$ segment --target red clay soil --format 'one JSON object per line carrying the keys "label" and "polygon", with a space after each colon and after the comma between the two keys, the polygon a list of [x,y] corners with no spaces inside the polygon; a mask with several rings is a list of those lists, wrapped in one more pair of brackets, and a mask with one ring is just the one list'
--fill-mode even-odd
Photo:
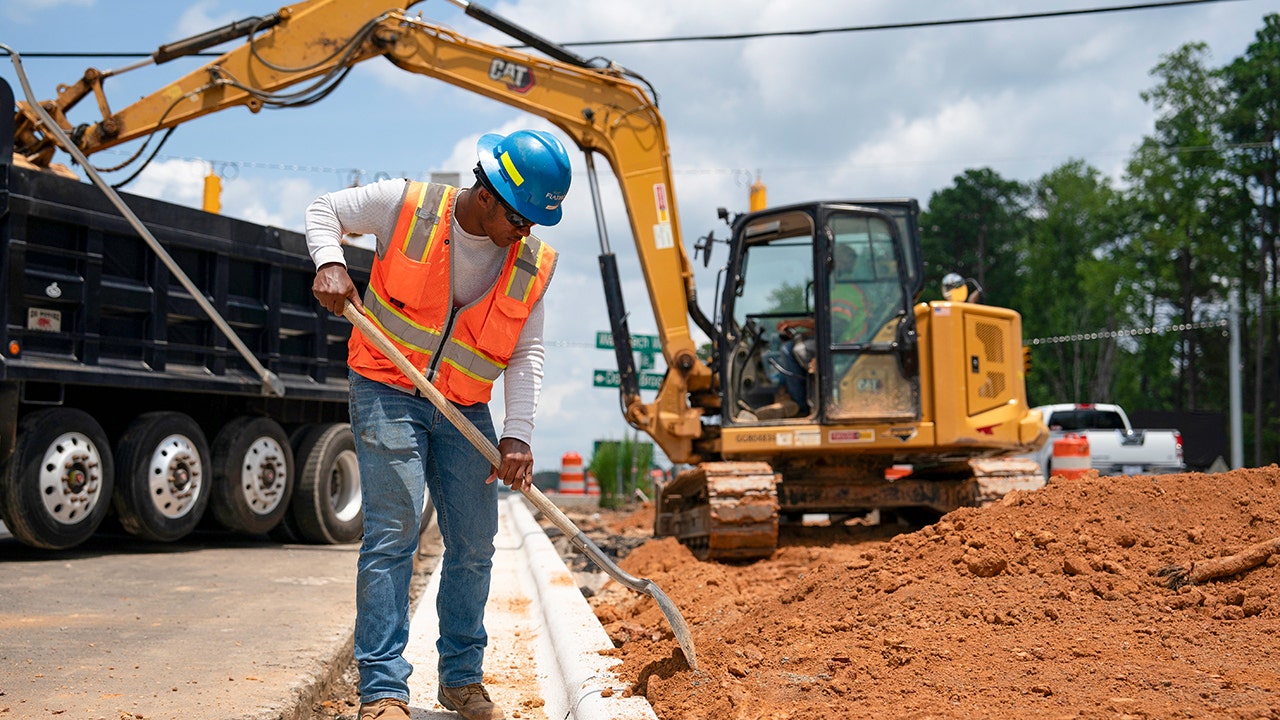
{"label": "red clay soil", "polygon": [[[1163,571],[1238,553],[1257,543],[1280,537],[1280,467],[1211,474],[1087,478],[1008,496],[993,506],[955,511],[933,526],[895,536],[893,527],[838,527],[824,537],[786,538],[771,559],[740,565],[700,562],[673,539],[651,540],[630,553],[620,565],[633,574],[654,580],[676,603],[692,628],[700,671],[690,671],[654,601],[611,584],[592,600],[614,643],[619,677],[648,698],[662,720],[786,718],[1280,718],[1280,553],[1236,575],[1173,589]],[[622,524],[640,528],[648,511]]]}

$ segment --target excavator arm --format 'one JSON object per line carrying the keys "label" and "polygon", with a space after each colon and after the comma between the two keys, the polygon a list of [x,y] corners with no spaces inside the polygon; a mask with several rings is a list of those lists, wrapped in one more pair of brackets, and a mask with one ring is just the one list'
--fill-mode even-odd
{"label": "excavator arm", "polygon": [[[308,0],[162,49],[152,58],[158,62],[247,35],[247,42],[121,110],[111,111],[102,83],[111,74],[90,70],[76,85],[59,87],[58,98],[42,105],[87,155],[238,105],[256,113],[264,107],[307,104],[322,98],[358,62],[381,56],[407,71],[429,76],[545,118],[569,136],[587,155],[589,169],[594,173],[593,152],[606,158],[620,184],[669,370],[653,403],[644,403],[635,389],[623,391],[624,414],[631,425],[650,434],[673,462],[697,462],[692,443],[701,435],[701,408],[690,407],[690,393],[711,389],[712,370],[696,356],[689,319],[696,302],[692,270],[681,237],[664,122],[650,93],[612,63],[597,67],[476,5],[454,0],[471,14],[547,53],[546,57],[484,43],[406,13],[419,0]],[[16,151],[33,163],[48,166],[55,147],[29,106],[19,103]],[[65,113],[90,93],[95,96],[103,119],[91,125],[72,127]]]}

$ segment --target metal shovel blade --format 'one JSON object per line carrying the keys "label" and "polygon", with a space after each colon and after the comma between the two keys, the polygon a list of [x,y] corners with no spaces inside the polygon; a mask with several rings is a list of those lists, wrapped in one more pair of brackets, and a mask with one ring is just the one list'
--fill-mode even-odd
{"label": "metal shovel blade", "polygon": [[[696,671],[697,666],[693,640],[688,624],[672,601],[653,581],[635,577],[620,568],[593,542],[553,503],[537,488],[530,485],[523,493],[565,536],[603,571],[628,588],[648,595],[656,601],[670,625],[690,668]],[[416,388],[461,431],[496,469],[501,463],[501,455],[497,449],[452,403],[448,401],[372,322],[349,302],[345,305],[343,315],[412,381]]]}

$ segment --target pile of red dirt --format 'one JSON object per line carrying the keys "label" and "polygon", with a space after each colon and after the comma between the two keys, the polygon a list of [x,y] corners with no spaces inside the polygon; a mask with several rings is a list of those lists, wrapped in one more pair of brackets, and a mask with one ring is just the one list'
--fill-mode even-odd
{"label": "pile of red dirt", "polygon": [[591,600],[617,647],[618,676],[648,698],[660,718],[960,718],[1052,717],[1059,718],[1280,718],[1280,550],[1230,576],[1174,587],[1192,567],[1280,537],[1280,467],[1212,474],[1087,478],[1008,496],[993,506],[956,511],[920,531],[894,535],[892,527],[841,526],[823,541],[786,537],[771,559],[740,565],[700,562],[673,539],[651,540],[630,553],[621,564],[630,573],[651,579],[673,599],[692,628],[699,670],[689,669],[657,604],[647,597],[610,585]]}

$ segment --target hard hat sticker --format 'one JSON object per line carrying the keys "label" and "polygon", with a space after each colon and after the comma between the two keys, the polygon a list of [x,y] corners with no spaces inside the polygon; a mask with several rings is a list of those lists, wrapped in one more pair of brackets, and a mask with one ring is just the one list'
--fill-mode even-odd
{"label": "hard hat sticker", "polygon": [[516,168],[512,160],[508,151],[504,151],[499,159],[504,169],[509,176],[513,184],[518,187],[522,185],[524,181],[523,177]]}

